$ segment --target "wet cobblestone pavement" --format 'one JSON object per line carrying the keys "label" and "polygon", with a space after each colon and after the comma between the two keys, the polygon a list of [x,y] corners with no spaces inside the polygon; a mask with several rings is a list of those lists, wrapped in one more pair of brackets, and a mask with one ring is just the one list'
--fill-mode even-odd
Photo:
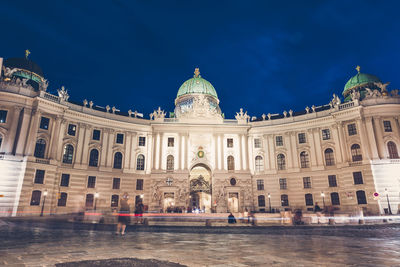
{"label": "wet cobblestone pavement", "polygon": [[[348,227],[290,228],[292,227],[246,229],[240,234],[241,228],[236,228],[232,234],[229,230],[200,233],[191,233],[187,231],[179,232],[178,228],[165,228],[161,231],[138,231],[139,227],[130,229],[125,236],[117,236],[111,231],[77,230],[57,228],[48,228],[35,225],[4,223],[0,227],[0,266],[53,266],[58,263],[77,261],[122,258],[154,259],[176,263],[189,266],[400,266],[400,227],[388,225],[383,227]],[[192,231],[200,231],[206,227],[198,228],[194,227]]]}

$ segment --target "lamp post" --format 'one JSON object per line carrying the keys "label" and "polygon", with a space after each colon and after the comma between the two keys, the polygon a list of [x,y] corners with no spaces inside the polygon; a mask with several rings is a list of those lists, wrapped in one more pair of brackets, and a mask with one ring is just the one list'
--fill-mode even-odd
{"label": "lamp post", "polygon": [[321,196],[323,201],[323,207],[325,210],[325,201],[324,200],[325,196],[324,192],[321,192]]}
{"label": "lamp post", "polygon": [[385,191],[387,199],[388,209],[389,215],[393,215],[392,214],[391,208],[388,195],[388,191],[386,187],[385,190]]}
{"label": "lamp post", "polygon": [[95,198],[95,204],[94,209],[96,212],[97,206],[97,200],[99,196],[99,194],[97,191],[94,196]]}
{"label": "lamp post", "polygon": [[272,213],[271,204],[271,197],[270,193],[268,193],[269,207],[269,212]]}
{"label": "lamp post", "polygon": [[45,202],[47,194],[48,194],[47,189],[46,189],[43,194],[43,196],[44,196],[42,205],[41,212],[40,216],[43,216]]}

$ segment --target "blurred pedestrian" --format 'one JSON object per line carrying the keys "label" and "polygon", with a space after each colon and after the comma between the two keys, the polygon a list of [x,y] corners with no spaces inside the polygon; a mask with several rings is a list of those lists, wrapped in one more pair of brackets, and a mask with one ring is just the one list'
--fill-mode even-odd
{"label": "blurred pedestrian", "polygon": [[233,212],[231,212],[228,217],[228,223],[231,224],[235,224],[236,222],[236,220],[233,214],[231,213]]}
{"label": "blurred pedestrian", "polygon": [[136,224],[139,223],[143,224],[143,216],[144,206],[141,200],[137,203],[136,202],[135,211]]}
{"label": "blurred pedestrian", "polygon": [[125,234],[126,227],[130,222],[130,212],[129,201],[129,197],[128,193],[124,193],[121,199],[120,204],[120,210],[118,216],[118,221],[116,234],[118,235],[120,232],[122,236],[123,235]]}

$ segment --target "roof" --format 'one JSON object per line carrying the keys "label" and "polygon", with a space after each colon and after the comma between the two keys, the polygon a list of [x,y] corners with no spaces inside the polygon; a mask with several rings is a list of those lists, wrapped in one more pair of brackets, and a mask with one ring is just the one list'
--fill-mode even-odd
{"label": "roof", "polygon": [[196,68],[194,77],[184,82],[180,87],[177,94],[177,98],[184,95],[189,94],[205,94],[210,95],[218,99],[218,97],[215,89],[211,83],[204,79],[199,75],[200,73],[198,68]]}
{"label": "roof", "polygon": [[28,59],[24,58],[11,58],[4,60],[4,61],[3,65],[10,68],[17,68],[29,71],[34,73],[42,77],[44,77],[43,71],[42,70],[39,66],[39,65],[32,61]]}

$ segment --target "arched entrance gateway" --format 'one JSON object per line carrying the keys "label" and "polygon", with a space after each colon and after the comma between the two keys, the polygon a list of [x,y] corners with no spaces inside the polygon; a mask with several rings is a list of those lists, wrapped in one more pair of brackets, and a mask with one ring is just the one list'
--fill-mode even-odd
{"label": "arched entrance gateway", "polygon": [[191,170],[189,176],[189,187],[190,193],[189,197],[190,199],[189,203],[189,207],[192,211],[207,212],[207,213],[211,212],[212,187],[211,170],[207,165],[203,164],[196,164]]}

